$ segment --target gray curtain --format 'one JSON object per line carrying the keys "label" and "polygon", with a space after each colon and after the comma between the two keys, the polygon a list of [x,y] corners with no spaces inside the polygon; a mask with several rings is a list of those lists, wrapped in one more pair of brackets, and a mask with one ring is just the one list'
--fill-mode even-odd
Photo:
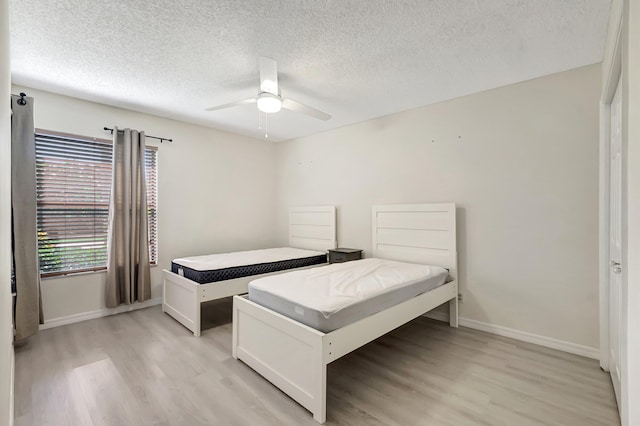
{"label": "gray curtain", "polygon": [[27,104],[21,105],[19,96],[11,95],[12,116],[11,125],[12,138],[11,142],[12,186],[11,198],[12,202],[12,244],[16,299],[14,308],[15,340],[21,340],[36,334],[43,319],[40,292],[40,278],[37,239],[37,227],[36,222],[37,208],[36,204],[35,141],[33,115],[33,98],[29,97],[24,98]]}
{"label": "gray curtain", "polygon": [[128,304],[149,299],[151,294],[150,285],[148,222],[144,161],[145,145],[144,133],[129,129],[119,130],[114,126],[113,135],[113,178],[111,192],[108,239],[108,263],[106,293],[106,302],[108,307],[115,307],[121,304]]}

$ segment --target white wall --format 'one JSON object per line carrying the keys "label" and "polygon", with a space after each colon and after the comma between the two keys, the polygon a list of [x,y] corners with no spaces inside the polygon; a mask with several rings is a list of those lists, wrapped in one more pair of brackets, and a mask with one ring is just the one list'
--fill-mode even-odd
{"label": "white wall", "polygon": [[8,1],[0,0],[0,99],[3,99],[0,103],[0,424],[12,425],[13,419],[13,361],[12,300],[10,290],[11,262],[11,224],[10,220],[11,210],[11,189],[10,115],[10,77],[9,52]]}
{"label": "white wall", "polygon": [[[14,87],[13,91],[24,91],[34,98],[34,120],[37,128],[110,139],[109,133],[102,130],[104,126],[132,127],[143,131],[150,135],[172,138],[174,142],[160,144],[152,139],[147,140],[148,145],[158,145],[159,199],[159,266],[152,268],[152,298],[161,297],[161,269],[170,268],[171,259],[184,256],[273,246],[275,236],[274,230],[275,214],[275,148],[271,143],[185,123],[23,87]],[[105,309],[104,292],[105,273],[92,273],[61,278],[42,280],[42,290],[45,321]]]}
{"label": "white wall", "polygon": [[289,205],[332,204],[338,205],[338,245],[371,250],[370,209],[373,204],[453,201],[457,203],[461,289],[464,299],[460,314],[467,318],[593,348],[598,347],[598,105],[600,90],[600,65],[594,65],[425,107],[400,113],[278,145],[277,208],[279,234],[282,243],[286,235],[286,210]]}

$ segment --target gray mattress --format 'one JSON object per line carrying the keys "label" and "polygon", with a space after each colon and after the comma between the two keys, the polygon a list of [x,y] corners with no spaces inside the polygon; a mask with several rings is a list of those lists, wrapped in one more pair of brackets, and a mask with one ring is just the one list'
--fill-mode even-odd
{"label": "gray mattress", "polygon": [[295,303],[266,291],[249,286],[249,300],[311,327],[315,329],[326,333],[340,328],[405,301],[436,288],[445,283],[449,273],[446,271],[402,287],[358,302],[341,309],[327,318],[319,311],[306,307],[302,308]]}

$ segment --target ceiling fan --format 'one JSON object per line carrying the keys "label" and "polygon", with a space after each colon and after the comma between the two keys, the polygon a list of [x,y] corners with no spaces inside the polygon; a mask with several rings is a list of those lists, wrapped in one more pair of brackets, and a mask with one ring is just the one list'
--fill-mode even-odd
{"label": "ceiling fan", "polygon": [[260,81],[260,88],[257,97],[242,100],[208,108],[205,111],[215,111],[245,104],[256,103],[259,111],[266,113],[274,113],[279,112],[282,108],[307,115],[320,120],[325,121],[330,119],[331,115],[291,99],[282,97],[280,91],[278,84],[278,80],[277,65],[275,60],[267,57],[260,57],[259,61]]}

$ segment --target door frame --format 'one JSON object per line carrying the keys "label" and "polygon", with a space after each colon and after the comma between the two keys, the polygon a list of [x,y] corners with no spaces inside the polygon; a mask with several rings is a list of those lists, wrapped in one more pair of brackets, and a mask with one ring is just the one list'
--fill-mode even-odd
{"label": "door frame", "polygon": [[[609,204],[610,188],[610,135],[611,103],[615,94],[618,84],[621,80],[622,62],[622,2],[613,2],[606,49],[603,65],[603,83],[599,108],[600,114],[599,185],[599,281],[600,365],[603,370],[608,371],[610,362],[609,355],[610,338],[609,327],[610,311],[609,306],[609,236],[610,208]],[[623,210],[623,224],[625,213]]]}

